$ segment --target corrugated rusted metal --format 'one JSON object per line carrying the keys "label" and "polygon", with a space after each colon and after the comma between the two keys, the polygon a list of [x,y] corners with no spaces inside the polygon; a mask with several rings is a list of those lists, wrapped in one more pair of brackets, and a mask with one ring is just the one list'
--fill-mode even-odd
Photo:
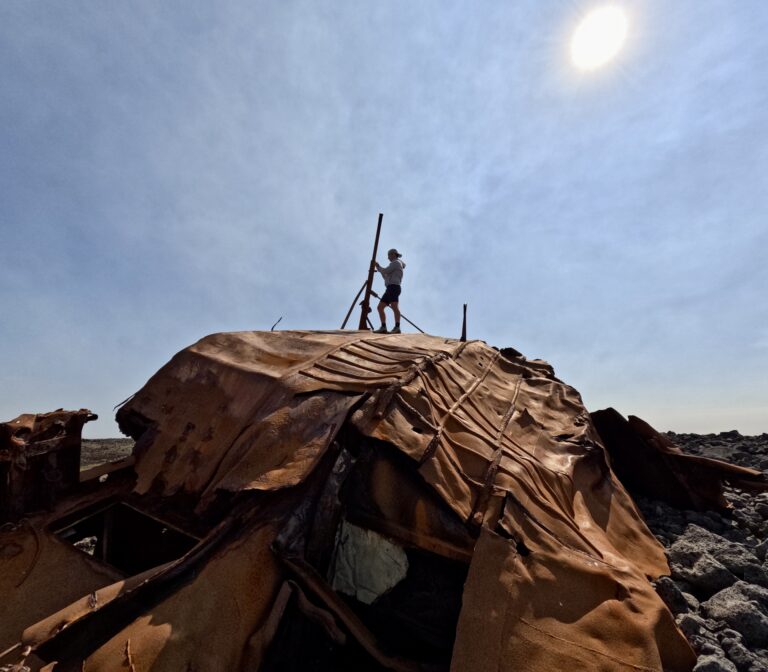
{"label": "corrugated rusted metal", "polygon": [[[136,439],[135,482],[125,486],[120,496],[155,517],[199,528],[200,541],[193,549],[135,581],[130,577],[35,624],[27,621],[21,641],[44,660],[57,660],[89,670],[136,669],[277,669],[275,655],[291,658],[297,642],[318,643],[316,669],[349,669],[556,670],[691,670],[695,656],[647,579],[669,572],[663,552],[611,470],[603,445],[577,392],[556,378],[550,366],[476,341],[464,342],[425,335],[380,335],[367,332],[245,332],[210,336],[179,353],[117,412],[121,427]],[[408,581],[426,581],[420,604],[398,586],[368,606],[334,592],[332,576],[340,525],[359,526],[385,536],[408,554]],[[429,612],[432,600],[444,613]]]}

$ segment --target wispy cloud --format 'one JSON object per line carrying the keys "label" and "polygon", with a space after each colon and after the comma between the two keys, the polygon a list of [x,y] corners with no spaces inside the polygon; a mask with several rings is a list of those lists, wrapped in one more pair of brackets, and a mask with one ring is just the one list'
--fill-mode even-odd
{"label": "wispy cloud", "polygon": [[[478,9],[474,3],[337,3],[333,2],[124,4],[7,2],[0,7],[0,74],[5,85],[0,103],[0,228],[0,300],[3,373],[2,416],[59,406],[93,405],[102,418],[179,348],[214,330],[267,328],[282,314],[284,329],[337,327],[366,273],[377,212],[385,212],[383,247],[402,247],[408,261],[402,310],[434,334],[458,335],[462,302],[470,303],[470,335],[546,358],[593,403],[609,391],[615,406],[634,404],[658,414],[659,379],[668,391],[667,409],[695,398],[704,408],[718,398],[726,415],[743,388],[767,402],[756,381],[764,379],[765,267],[768,152],[765,148],[768,9],[756,3],[632,3],[628,48],[611,67],[588,76],[573,71],[567,60],[568,37],[583,5],[531,1]],[[731,387],[724,392],[704,385],[697,372],[713,368]],[[740,413],[741,431],[766,431],[764,417]],[[726,352],[746,363],[741,378],[729,376]],[[88,431],[91,435],[116,431],[107,419]],[[659,417],[676,429],[674,410]]]}

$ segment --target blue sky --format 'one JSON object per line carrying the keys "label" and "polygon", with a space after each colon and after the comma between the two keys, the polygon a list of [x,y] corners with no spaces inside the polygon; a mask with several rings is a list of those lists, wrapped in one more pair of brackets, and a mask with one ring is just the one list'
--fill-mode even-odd
{"label": "blue sky", "polygon": [[136,390],[176,352],[209,332],[268,328],[279,318],[284,329],[337,329],[366,273],[378,211],[385,213],[382,248],[399,247],[407,264],[401,306],[404,313],[430,334],[459,336],[462,303],[468,303],[469,336],[548,360],[561,378],[578,389],[590,411],[612,405],[624,414],[637,414],[664,431],[768,433],[768,226],[768,5],[762,0],[681,0],[608,3],[625,8],[629,20],[626,47],[606,67],[585,73],[569,62],[569,39],[584,12],[607,3],[572,0],[497,2],[102,2],[3,0],[0,9],[0,419],[58,408],[91,407],[101,418],[86,427],[86,437],[118,435],[111,408]]}

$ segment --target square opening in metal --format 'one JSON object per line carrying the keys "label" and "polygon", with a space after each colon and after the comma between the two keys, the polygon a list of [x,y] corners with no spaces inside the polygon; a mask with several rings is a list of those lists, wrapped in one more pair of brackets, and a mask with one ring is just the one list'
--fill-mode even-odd
{"label": "square opening in metal", "polygon": [[86,509],[59,520],[50,528],[58,537],[97,559],[110,565],[126,575],[131,576],[181,557],[198,542],[196,538],[123,502],[113,502],[95,509]]}

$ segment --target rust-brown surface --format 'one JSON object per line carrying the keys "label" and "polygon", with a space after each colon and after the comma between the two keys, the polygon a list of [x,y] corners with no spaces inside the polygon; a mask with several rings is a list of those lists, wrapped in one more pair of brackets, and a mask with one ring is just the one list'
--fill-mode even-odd
{"label": "rust-brown surface", "polygon": [[88,410],[70,411],[59,409],[53,412],[37,414],[23,414],[12,420],[0,424],[0,480],[6,485],[0,491],[0,523],[21,518],[27,510],[53,505],[57,497],[78,483],[80,463],[81,431],[85,423],[98,417]]}
{"label": "rust-brown surface", "polygon": [[702,510],[728,508],[722,486],[725,482],[745,490],[758,492],[768,490],[768,481],[762,472],[710,458],[686,454],[667,437],[636,416],[625,419],[614,409],[609,408],[591,413],[592,419],[610,455],[612,467],[624,485],[634,493],[654,497],[677,507]]}
{"label": "rust-brown surface", "polygon": [[[479,341],[463,342],[424,335],[379,335],[368,332],[247,332],[209,336],[179,353],[117,412],[121,427],[137,441],[134,460],[104,483],[90,482],[54,510],[33,515],[26,524],[50,544],[58,520],[99,497],[124,501],[160,525],[178,526],[197,540],[191,549],[139,574],[111,580],[94,572],[87,587],[65,586],[78,565],[63,561],[48,571],[55,586],[42,595],[18,588],[19,611],[6,614],[0,649],[18,646],[1,664],[29,648],[28,661],[58,662],[56,669],[115,670],[319,669],[474,670],[691,670],[696,658],[647,580],[669,572],[664,554],[611,469],[605,449],[577,392],[556,378],[548,364],[500,352]],[[365,605],[339,590],[340,529],[350,525],[377,546],[407,559],[408,571],[399,584]],[[34,561],[27,550],[12,562],[26,566]],[[1,545],[26,528],[4,530]],[[0,577],[11,560],[0,554]]]}

